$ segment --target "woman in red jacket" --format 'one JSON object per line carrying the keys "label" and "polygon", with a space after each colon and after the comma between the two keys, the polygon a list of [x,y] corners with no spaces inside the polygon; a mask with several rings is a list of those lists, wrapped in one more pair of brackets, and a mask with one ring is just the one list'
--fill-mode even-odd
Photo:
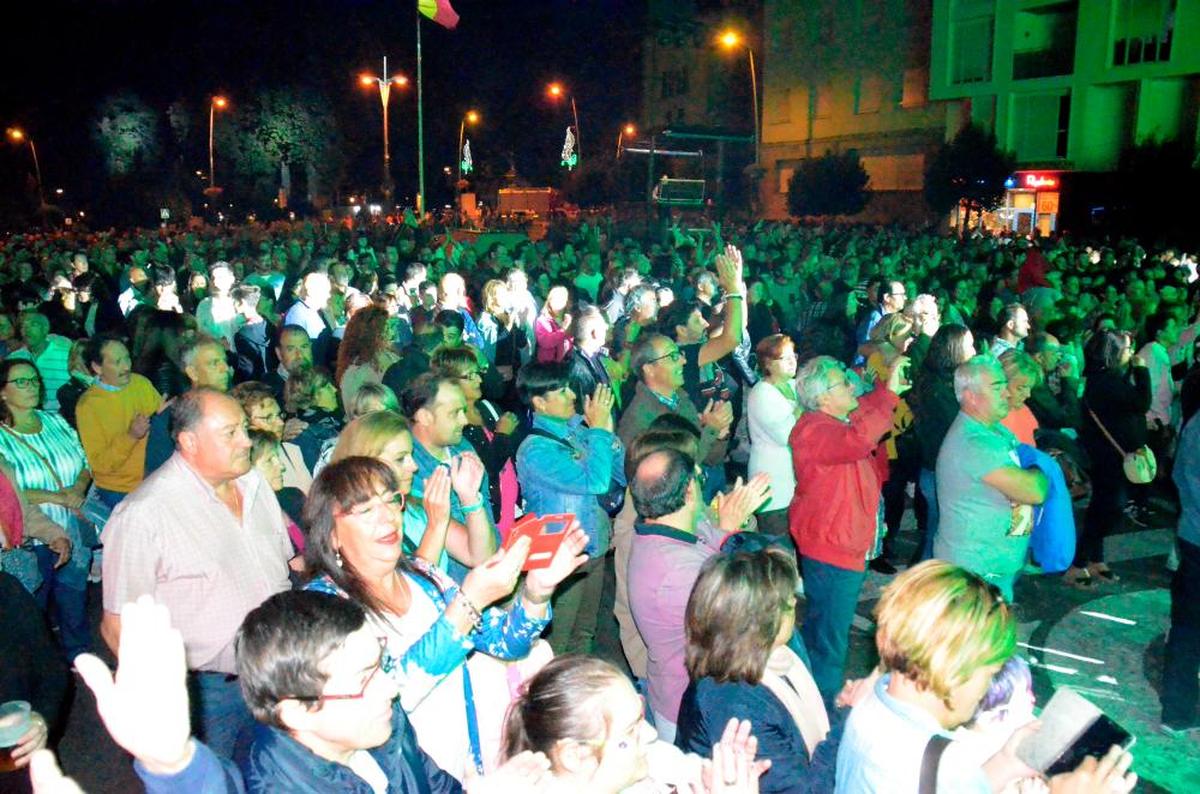
{"label": "woman in red jacket", "polygon": [[801,559],[808,610],[802,632],[811,657],[813,676],[825,700],[830,703],[841,688],[849,631],[868,560],[877,546],[882,483],[887,479],[887,453],[882,443],[892,427],[892,416],[900,395],[909,388],[906,375],[908,359],[900,355],[889,366],[886,380],[859,399],[843,365],[829,356],[819,356],[807,362],[797,374],[798,398],[806,412],[798,419],[788,438],[797,485],[789,508],[789,528]]}

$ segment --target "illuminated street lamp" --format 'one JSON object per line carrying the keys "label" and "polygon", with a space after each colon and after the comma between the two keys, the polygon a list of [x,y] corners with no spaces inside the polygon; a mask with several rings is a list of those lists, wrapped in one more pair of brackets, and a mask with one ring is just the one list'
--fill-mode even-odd
{"label": "illuminated street lamp", "polygon": [[208,131],[209,157],[210,164],[209,173],[209,187],[204,191],[206,195],[216,196],[222,191],[215,183],[215,159],[214,132],[215,114],[217,110],[225,110],[229,104],[225,97],[217,95],[212,97],[210,101],[210,110]]}
{"label": "illuminated street lamp", "polygon": [[359,76],[359,84],[367,88],[378,86],[382,110],[383,162],[383,183],[382,188],[386,201],[390,202],[393,191],[393,186],[390,169],[390,150],[388,116],[388,106],[392,86],[403,87],[408,85],[408,78],[401,74],[389,75],[386,56],[383,56],[383,70],[380,76],[365,73]]}
{"label": "illuminated street lamp", "polygon": [[[577,165],[582,167],[581,146],[581,136],[575,96],[572,91],[570,94],[570,99],[574,122],[575,150]],[[562,84],[554,81],[547,86],[547,94],[554,100],[558,100],[568,93]]]}
{"label": "illuminated street lamp", "polygon": [[618,136],[616,148],[616,156],[619,160],[621,154],[623,141],[627,138],[632,139],[636,134],[636,126],[630,122],[621,127]]}
{"label": "illuminated street lamp", "polygon": [[39,198],[39,208],[46,206],[46,203],[40,167],[35,145],[33,139],[27,135],[22,129],[15,127],[11,127],[6,130],[6,134],[9,140],[15,144],[19,145],[27,141],[30,149],[34,166]]}
{"label": "illuminated street lamp", "polygon": [[474,125],[478,123],[480,119],[478,112],[474,110],[469,110],[464,116],[460,123],[460,129],[458,137],[458,146],[457,150],[458,166],[458,181],[461,182],[462,177],[463,144],[466,124]]}
{"label": "illuminated street lamp", "polygon": [[744,45],[748,55],[753,107],[753,122],[752,126],[753,132],[755,163],[760,162],[759,149],[760,138],[759,131],[759,107],[755,61],[753,49],[739,32],[729,29],[719,35],[717,41],[724,49],[732,51]]}

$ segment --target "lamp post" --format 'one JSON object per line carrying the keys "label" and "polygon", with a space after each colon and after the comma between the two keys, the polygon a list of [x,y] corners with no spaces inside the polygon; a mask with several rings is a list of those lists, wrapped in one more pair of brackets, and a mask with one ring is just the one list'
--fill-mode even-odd
{"label": "lamp post", "polygon": [[[575,152],[578,166],[582,167],[581,144],[581,134],[575,96],[571,91],[570,96],[571,107],[573,115],[575,136]],[[563,95],[568,93],[561,83],[555,82],[547,85],[547,94],[554,100],[560,99]]]}
{"label": "lamp post", "polygon": [[21,128],[12,127],[7,129],[6,133],[9,140],[18,145],[26,141],[30,148],[34,167],[39,199],[39,211],[46,206],[43,183],[35,144],[32,138],[27,135]]}
{"label": "lamp post", "polygon": [[463,146],[465,127],[468,124],[474,125],[479,122],[480,116],[475,110],[469,110],[460,122],[460,128],[458,138],[457,156],[458,162],[458,176],[457,181],[461,183],[462,177],[462,166]]}
{"label": "lamp post", "polygon": [[747,51],[752,92],[753,130],[754,151],[756,164],[760,162],[759,106],[756,69],[753,49],[740,33],[734,30],[726,30],[719,36],[718,41],[726,50],[733,50],[744,44]]}
{"label": "lamp post", "polygon": [[616,147],[616,158],[619,159],[621,154],[623,141],[626,137],[631,138],[636,135],[636,129],[635,125],[631,123],[627,123],[621,127],[618,135]]}
{"label": "lamp post", "polygon": [[388,107],[392,85],[403,87],[408,84],[408,78],[401,74],[388,76],[387,57],[383,56],[383,73],[379,76],[363,73],[359,78],[360,84],[365,87],[378,86],[382,110],[383,162],[383,181],[382,188],[385,198],[389,203],[393,192],[393,186],[390,170],[390,151],[388,117]]}
{"label": "lamp post", "polygon": [[217,110],[225,110],[228,106],[228,101],[225,97],[217,95],[212,97],[210,101],[210,109],[208,129],[209,166],[209,186],[203,193],[214,197],[221,192],[221,188],[216,185],[215,178],[215,157],[214,136],[215,114]]}

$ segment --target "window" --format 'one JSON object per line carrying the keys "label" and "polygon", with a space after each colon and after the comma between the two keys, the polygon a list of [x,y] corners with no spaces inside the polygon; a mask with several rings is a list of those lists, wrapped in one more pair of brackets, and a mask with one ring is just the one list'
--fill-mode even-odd
{"label": "window", "polygon": [[783,194],[789,193],[790,187],[790,182],[794,174],[795,169],[791,167],[781,167],[779,171],[779,192]]}
{"label": "window", "polygon": [[833,97],[832,85],[828,83],[821,86],[813,86],[810,101],[810,106],[813,112],[813,118],[818,119],[828,118],[832,115]]}
{"label": "window", "polygon": [[1056,138],[1056,157],[1066,159],[1068,152],[1069,125],[1071,104],[1071,98],[1068,93],[1059,97],[1058,118],[1058,126]]}
{"label": "window", "polygon": [[1018,80],[1072,74],[1074,66],[1078,5],[1077,1],[1049,4],[1017,12],[1014,23],[1013,66],[1013,78]]}
{"label": "window", "polygon": [[1113,66],[1170,61],[1174,24],[1176,13],[1177,0],[1116,0],[1113,52]]}
{"label": "window", "polygon": [[990,81],[993,39],[993,17],[983,17],[953,22],[951,30],[951,82],[958,84]]}
{"label": "window", "polygon": [[855,86],[855,114],[878,113],[882,107],[885,91],[884,79],[878,74],[867,74],[858,76]]}
{"label": "window", "polygon": [[686,66],[675,68],[664,68],[660,74],[661,86],[661,99],[667,99],[679,96],[685,96],[688,92],[688,76]]}
{"label": "window", "polygon": [[928,102],[929,69],[922,68],[905,69],[902,86],[902,91],[899,103],[903,108],[916,108],[925,106]]}
{"label": "window", "polygon": [[792,97],[790,88],[786,87],[773,94],[766,104],[765,115],[769,124],[786,124],[792,122],[791,113]]}

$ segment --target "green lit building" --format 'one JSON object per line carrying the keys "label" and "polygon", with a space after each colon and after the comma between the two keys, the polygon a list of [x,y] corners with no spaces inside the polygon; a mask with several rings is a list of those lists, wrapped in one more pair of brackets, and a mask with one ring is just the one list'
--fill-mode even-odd
{"label": "green lit building", "polygon": [[948,115],[957,127],[972,121],[994,131],[1001,147],[1015,153],[1019,170],[1010,181],[1004,208],[991,218],[992,223],[1022,232],[1080,226],[1119,187],[1096,177],[1115,171],[1122,153],[1132,145],[1153,141],[1195,141],[1200,103],[1200,0],[934,0],[930,62],[929,99],[948,103]]}

